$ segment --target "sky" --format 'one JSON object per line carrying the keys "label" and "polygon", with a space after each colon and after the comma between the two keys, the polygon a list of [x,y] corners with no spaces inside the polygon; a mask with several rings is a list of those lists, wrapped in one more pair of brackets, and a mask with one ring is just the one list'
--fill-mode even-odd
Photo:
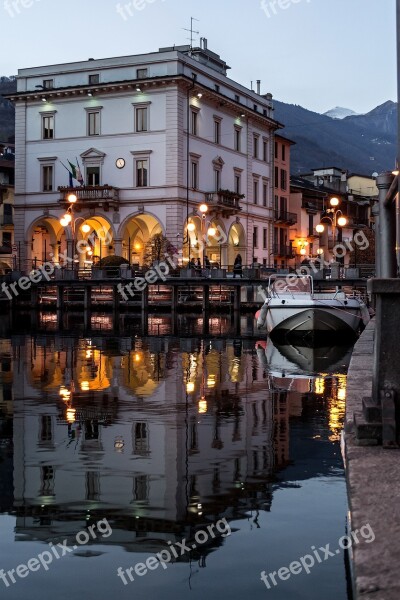
{"label": "sky", "polygon": [[190,17],[194,17],[195,46],[201,37],[208,38],[208,48],[218,54],[230,65],[229,77],[248,87],[259,78],[263,93],[271,92],[274,98],[319,112],[324,112],[337,105],[364,113],[388,100],[396,100],[397,92],[396,73],[395,0],[123,0],[119,3],[112,0],[0,0],[0,23],[2,35],[2,51],[0,57],[0,75],[14,75],[22,68],[97,58],[145,53],[157,50],[162,47],[189,43]]}

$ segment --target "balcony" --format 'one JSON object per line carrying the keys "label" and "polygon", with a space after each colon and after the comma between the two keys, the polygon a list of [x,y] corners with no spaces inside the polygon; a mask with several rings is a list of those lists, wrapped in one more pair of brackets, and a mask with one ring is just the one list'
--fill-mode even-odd
{"label": "balcony", "polygon": [[297,223],[298,218],[296,213],[288,212],[287,211],[275,210],[274,213],[275,222],[277,223],[281,223],[289,225],[293,225]]}
{"label": "balcony", "polygon": [[276,257],[293,258],[294,254],[293,248],[291,246],[279,244],[274,244],[274,254]]}
{"label": "balcony", "polygon": [[217,192],[210,192],[205,194],[205,200],[210,209],[217,213],[221,213],[225,216],[234,215],[241,211],[240,201],[244,196],[235,193],[227,190],[221,190]]}
{"label": "balcony", "polygon": [[71,187],[59,187],[58,190],[60,194],[59,202],[68,203],[68,196],[73,193],[78,197],[75,206],[78,211],[80,207],[102,207],[107,211],[110,206],[114,208],[118,207],[119,203],[119,189],[108,185],[102,186],[85,186],[69,188]]}

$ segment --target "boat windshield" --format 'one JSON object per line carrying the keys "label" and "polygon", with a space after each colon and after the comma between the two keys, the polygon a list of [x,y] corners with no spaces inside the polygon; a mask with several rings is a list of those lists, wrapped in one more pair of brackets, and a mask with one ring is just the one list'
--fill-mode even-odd
{"label": "boat windshield", "polygon": [[275,274],[269,277],[268,291],[271,296],[279,297],[285,295],[289,295],[293,297],[296,295],[313,295],[313,281],[311,276],[300,276],[292,274],[279,276]]}

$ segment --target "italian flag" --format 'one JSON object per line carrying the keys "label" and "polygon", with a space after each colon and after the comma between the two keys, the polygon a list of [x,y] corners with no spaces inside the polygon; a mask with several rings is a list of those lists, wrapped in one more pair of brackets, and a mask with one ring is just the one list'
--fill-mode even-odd
{"label": "italian flag", "polygon": [[83,181],[84,182],[82,174],[80,170],[77,166],[73,164],[68,160],[69,165],[70,165],[72,177],[76,180],[82,185],[83,185]]}

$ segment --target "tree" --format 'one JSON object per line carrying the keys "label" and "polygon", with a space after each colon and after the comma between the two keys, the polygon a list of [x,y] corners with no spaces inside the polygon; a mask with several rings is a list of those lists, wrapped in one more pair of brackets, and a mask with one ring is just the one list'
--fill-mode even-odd
{"label": "tree", "polygon": [[144,265],[151,266],[154,262],[163,260],[167,257],[171,257],[178,252],[176,249],[168,239],[161,233],[157,233],[148,240],[145,245],[143,259]]}

